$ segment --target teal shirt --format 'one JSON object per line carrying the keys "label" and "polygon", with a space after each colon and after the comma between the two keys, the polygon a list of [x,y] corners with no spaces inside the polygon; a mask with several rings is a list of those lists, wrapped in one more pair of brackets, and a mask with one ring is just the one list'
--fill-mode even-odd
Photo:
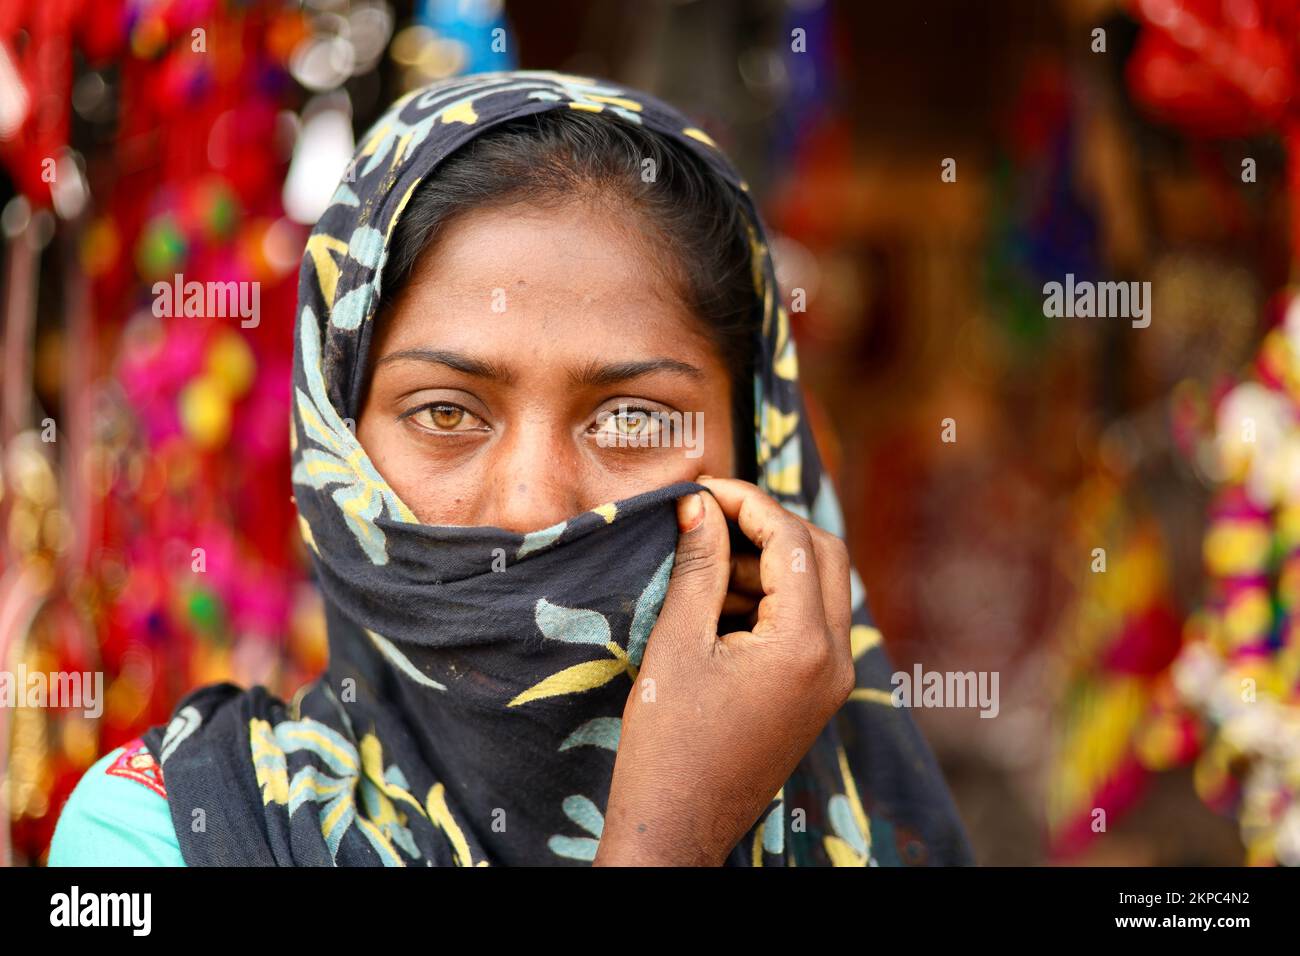
{"label": "teal shirt", "polygon": [[87,770],[73,790],[58,820],[51,844],[48,860],[48,866],[185,866],[166,798],[136,780],[107,773],[107,769],[122,755],[124,748],[120,747],[105,755]]}

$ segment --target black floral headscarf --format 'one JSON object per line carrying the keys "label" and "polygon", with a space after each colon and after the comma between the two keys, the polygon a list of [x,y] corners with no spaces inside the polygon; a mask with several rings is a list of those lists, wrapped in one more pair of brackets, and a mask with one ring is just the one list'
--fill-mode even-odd
{"label": "black floral headscarf", "polygon": [[[182,700],[168,726],[151,728],[144,741],[162,766],[182,854],[189,865],[459,865],[588,863],[601,835],[623,709],[665,594],[677,538],[674,500],[699,486],[686,482],[606,505],[527,535],[480,527],[423,526],[377,471],[353,434],[389,238],[414,189],[453,151],[501,122],[552,109],[581,110],[650,129],[685,146],[731,184],[750,224],[754,284],[763,311],[755,379],[755,451],[760,485],[787,508],[842,536],[841,513],[801,410],[794,346],[758,215],[743,182],[707,134],[655,99],[590,79],[536,71],[473,75],[421,89],[400,99],[364,138],[351,169],[308,241],[300,275],[292,428],[293,480],[302,531],[325,599],[330,655],[327,672],[285,704],[259,687],[244,691],[230,683],[201,688]],[[890,667],[854,572],[852,642],[858,687],[728,859],[732,865],[867,865],[970,863],[970,850],[941,776],[908,712],[890,706]]]}

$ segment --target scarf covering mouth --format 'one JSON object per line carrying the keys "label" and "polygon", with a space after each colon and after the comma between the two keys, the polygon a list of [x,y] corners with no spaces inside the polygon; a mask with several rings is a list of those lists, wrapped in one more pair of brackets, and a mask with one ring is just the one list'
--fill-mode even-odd
{"label": "scarf covering mouth", "polygon": [[[415,187],[456,149],[502,122],[553,109],[576,109],[651,129],[683,145],[729,183],[749,222],[754,284],[762,312],[755,375],[755,450],[760,486],[789,510],[843,536],[841,512],[802,411],[788,314],[781,305],[762,224],[743,181],[709,136],[672,108],[648,96],[597,80],[546,72],[521,71],[460,77],[409,93],[371,128],[306,245],[299,280],[292,417],[293,482],[302,533],[324,598],[329,644],[328,670],[286,704],[261,687],[206,686],[183,697],[168,724],[151,728],[143,739],[162,769],[181,853],[188,865],[342,866],[590,864],[601,835],[624,707],[665,594],[678,538],[674,500],[700,486],[687,482],[609,504],[527,535],[497,529],[423,526],[382,478],[354,436],[388,239]],[[890,663],[870,618],[861,581],[852,571],[852,635],[858,687],[726,860],[738,866],[952,864],[972,863],[970,848],[937,765],[907,710],[891,706]]]}

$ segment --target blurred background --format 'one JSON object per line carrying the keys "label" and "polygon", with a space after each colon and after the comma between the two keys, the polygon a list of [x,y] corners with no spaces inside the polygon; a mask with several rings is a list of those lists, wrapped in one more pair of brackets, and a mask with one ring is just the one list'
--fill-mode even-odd
{"label": "blurred background", "polygon": [[[1300,635],[1294,630],[1300,589],[1300,308],[1291,308],[1300,187],[1300,12],[1291,0],[1004,0],[1000,3],[797,0],[310,0],[6,0],[0,21],[0,670],[104,672],[104,715],[93,721],[75,709],[0,707],[0,864],[42,864],[62,802],[93,759],[167,717],[186,689],[219,679],[266,684],[286,697],[324,666],[322,613],[306,575],[289,487],[288,410],[291,329],[300,251],[363,130],[400,93],[446,75],[506,68],[553,69],[639,86],[679,106],[731,154],[762,202],[785,292],[804,291],[792,314],[811,414],[847,515],[851,550],[897,668],[999,672],[1001,711],[919,709],[982,864],[1300,864]],[[179,271],[191,278],[261,282],[261,323],[153,317],[150,286]],[[1044,317],[1043,285],[1065,279],[1151,282],[1152,320]],[[205,574],[193,574],[193,541],[205,545]]]}

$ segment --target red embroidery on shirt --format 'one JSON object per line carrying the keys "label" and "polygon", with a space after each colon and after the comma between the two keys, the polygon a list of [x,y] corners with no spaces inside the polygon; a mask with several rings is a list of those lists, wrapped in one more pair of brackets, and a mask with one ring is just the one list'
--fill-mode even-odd
{"label": "red embroidery on shirt", "polygon": [[165,799],[166,793],[162,769],[142,742],[141,738],[137,737],[126,744],[122,753],[105,771],[108,775],[120,776],[133,780],[149,788]]}

